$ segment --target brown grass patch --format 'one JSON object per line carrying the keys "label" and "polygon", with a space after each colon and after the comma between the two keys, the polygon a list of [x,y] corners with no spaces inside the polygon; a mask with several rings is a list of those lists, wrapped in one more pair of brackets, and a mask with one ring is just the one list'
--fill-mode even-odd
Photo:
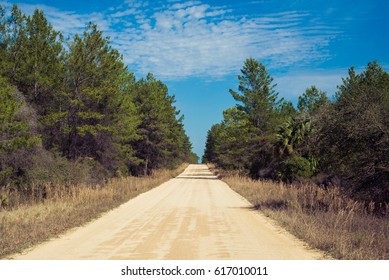
{"label": "brown grass patch", "polygon": [[381,206],[382,211],[380,215],[375,214],[376,205],[372,202],[368,205],[353,200],[344,195],[336,188],[325,189],[312,185],[294,186],[266,181],[255,181],[245,177],[235,175],[227,176],[223,179],[230,187],[250,201],[254,207],[275,220],[296,236],[307,242],[312,247],[326,251],[333,257],[337,259],[360,259],[364,260],[381,259],[389,259],[389,205]]}
{"label": "brown grass patch", "polygon": [[164,170],[156,171],[152,176],[146,177],[129,177],[111,180],[104,187],[96,186],[92,187],[87,185],[55,186],[46,185],[44,189],[38,190],[32,193],[30,198],[23,197],[15,193],[9,193],[6,189],[2,188],[2,193],[9,195],[9,207],[0,211],[0,257],[4,257],[10,254],[20,252],[24,249],[58,235],[71,228],[79,226],[99,217],[102,213],[112,209],[120,205],[139,194],[147,191],[176,176],[184,170],[187,165],[184,165],[173,171]]}

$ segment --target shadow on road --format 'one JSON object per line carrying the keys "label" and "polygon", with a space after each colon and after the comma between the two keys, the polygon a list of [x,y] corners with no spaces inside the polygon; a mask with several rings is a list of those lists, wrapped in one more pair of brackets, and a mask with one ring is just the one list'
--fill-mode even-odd
{"label": "shadow on road", "polygon": [[175,178],[180,179],[185,179],[202,180],[217,180],[220,179],[216,176],[199,176],[195,175],[197,176],[193,176],[181,175],[183,176],[178,176]]}

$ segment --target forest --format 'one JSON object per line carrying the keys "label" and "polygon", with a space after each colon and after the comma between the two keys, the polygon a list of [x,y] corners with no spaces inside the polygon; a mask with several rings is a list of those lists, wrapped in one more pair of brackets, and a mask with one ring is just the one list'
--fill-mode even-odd
{"label": "forest", "polygon": [[353,66],[348,70],[348,77],[342,79],[342,84],[337,86],[337,91],[332,98],[312,84],[298,99],[297,108],[290,102],[278,97],[274,81],[263,63],[249,57],[245,62],[238,79],[239,85],[238,92],[230,89],[230,93],[236,101],[236,105],[224,111],[222,121],[212,126],[207,135],[206,147],[203,162],[213,163],[226,170],[231,170],[256,179],[266,179],[298,184],[314,183],[323,187],[336,186],[353,198],[364,201],[373,201],[382,206],[389,201],[389,74],[375,61],[369,63],[363,72],[357,74]]}
{"label": "forest", "polygon": [[150,175],[156,169],[172,169],[184,162],[197,162],[198,158],[192,151],[192,146],[183,126],[183,116],[175,106],[175,97],[169,94],[167,86],[150,74],[136,81],[135,75],[125,65],[121,54],[113,48],[109,40],[95,24],[89,23],[83,32],[67,39],[50,24],[42,11],[37,8],[32,15],[27,15],[20,10],[16,4],[8,10],[0,6],[0,179],[0,185],[18,191],[28,192],[31,185],[38,186],[49,182],[55,184],[103,184],[109,178],[131,175],[137,176]]}

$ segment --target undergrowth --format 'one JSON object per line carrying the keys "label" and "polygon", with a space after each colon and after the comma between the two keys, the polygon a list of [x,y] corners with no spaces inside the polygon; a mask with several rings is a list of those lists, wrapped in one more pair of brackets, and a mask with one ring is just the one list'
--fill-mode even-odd
{"label": "undergrowth", "polygon": [[[261,210],[264,214],[277,221],[285,228],[299,238],[307,242],[310,246],[327,252],[335,259],[360,259],[365,260],[382,259],[389,260],[389,205],[376,205],[372,203],[366,203],[355,201],[343,194],[336,188],[323,188],[313,185],[294,186],[268,181],[256,181],[236,174],[231,176],[225,175],[223,180],[234,190],[250,201],[255,209]],[[381,209],[378,214],[376,208]]]}

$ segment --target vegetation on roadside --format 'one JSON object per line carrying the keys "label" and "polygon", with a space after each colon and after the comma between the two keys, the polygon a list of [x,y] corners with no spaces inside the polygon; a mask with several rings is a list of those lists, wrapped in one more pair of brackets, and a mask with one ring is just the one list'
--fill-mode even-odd
{"label": "vegetation on roadside", "polygon": [[0,7],[0,257],[10,254],[59,234],[72,227],[78,226],[119,205],[140,193],[158,185],[177,174],[176,168],[187,162],[197,163],[198,158],[192,151],[192,147],[183,125],[183,117],[175,106],[175,98],[169,94],[167,86],[150,74],[136,81],[134,74],[125,66],[121,53],[113,48],[109,40],[95,24],[89,23],[82,34],[77,34],[67,39],[50,24],[42,11],[37,9],[30,15],[25,14],[14,4],[10,10]]}
{"label": "vegetation on roadside", "polygon": [[116,207],[141,193],[145,192],[178,175],[183,171],[186,166],[185,164],[174,170],[158,170],[153,172],[150,176],[140,177],[113,178],[103,187],[92,187],[86,184],[70,185],[68,186],[47,184],[44,189],[40,188],[34,189],[33,193],[28,197],[19,193],[10,193],[12,203],[18,202],[18,205],[10,205],[7,210],[0,211],[0,258],[4,258],[8,255],[19,252],[31,246],[59,235],[69,229],[81,225],[98,217],[103,213]]}
{"label": "vegetation on roadside", "polygon": [[12,202],[12,197],[6,197],[13,192],[31,195],[37,188],[42,192],[48,184],[69,186],[78,184],[103,185],[111,178],[130,176],[146,176],[158,169],[173,169],[185,162],[197,162],[197,156],[193,153],[191,144],[183,126],[183,117],[174,105],[175,101],[174,96],[169,95],[168,88],[151,74],[137,81],[125,65],[121,54],[112,47],[108,38],[92,23],[88,24],[83,33],[64,40],[63,35],[54,29],[41,10],[36,9],[31,16],[25,14],[14,4],[10,11],[0,6],[0,186],[6,186],[0,193],[1,198],[0,210]]}
{"label": "vegetation on roadside", "polygon": [[276,85],[264,65],[253,58],[249,58],[245,62],[238,79],[239,83],[238,93],[230,89],[230,93],[237,102],[236,106],[225,110],[223,121],[212,126],[208,133],[203,162],[215,164],[224,179],[232,188],[250,201],[256,208],[277,221],[296,236],[308,242],[311,246],[325,251],[337,259],[389,259],[389,74],[376,62],[370,62],[364,71],[358,74],[352,66],[349,71],[349,76],[345,78],[332,99],[328,98],[326,93],[313,86],[307,89],[298,99],[296,109],[291,102],[278,98]]}
{"label": "vegetation on roadside", "polygon": [[299,185],[291,185],[280,182],[261,180],[254,180],[244,176],[234,175],[226,173],[223,180],[234,190],[250,201],[256,209],[275,220],[282,226],[299,238],[305,241],[312,247],[326,252],[336,259],[352,259],[369,260],[380,259],[385,260],[389,259],[389,204],[384,207],[378,207],[382,210],[379,214],[375,213],[376,206],[373,201],[369,205],[356,201],[345,195],[337,187],[324,188],[309,184]]}
{"label": "vegetation on roadside", "polygon": [[239,92],[229,91],[237,102],[236,106],[225,110],[223,122],[213,125],[208,133],[203,162],[211,162],[226,170],[234,170],[254,178],[270,179],[289,183],[294,182],[301,183],[310,182],[325,186],[336,185],[355,199],[366,202],[374,201],[378,211],[389,202],[389,74],[376,62],[369,63],[364,71],[359,74],[351,67],[347,78],[343,79],[343,84],[339,85],[335,96],[330,100],[325,93],[313,86],[307,89],[298,99],[297,109],[290,102],[279,98],[272,78],[263,64],[252,58],[246,60],[239,76]]}

